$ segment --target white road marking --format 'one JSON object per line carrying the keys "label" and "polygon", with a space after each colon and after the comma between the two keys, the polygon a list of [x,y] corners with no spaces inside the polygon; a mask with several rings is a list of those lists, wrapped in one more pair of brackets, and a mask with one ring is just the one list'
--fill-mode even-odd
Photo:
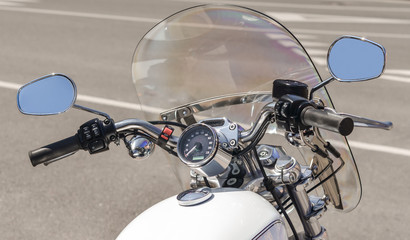
{"label": "white road marking", "polygon": [[298,34],[297,38],[300,39],[309,39],[309,40],[313,39],[317,39],[318,37],[314,35],[302,34]]}
{"label": "white road marking", "polygon": [[406,83],[410,83],[410,77],[404,77],[391,75],[387,74],[383,74],[380,78],[386,80],[402,82]]}
{"label": "white road marking", "polygon": [[326,58],[318,57],[313,57],[311,56],[312,59],[315,65],[323,66],[327,66],[327,60]]}
{"label": "white road marking", "polygon": [[10,6],[14,7],[23,6],[23,4],[15,2],[5,1],[0,1],[0,6]]}
{"label": "white road marking", "polygon": [[265,12],[270,16],[283,22],[302,22],[306,23],[310,22],[319,23],[356,23],[379,24],[410,24],[410,20],[400,19],[383,18],[363,17],[354,16],[338,15],[309,14],[302,13],[284,12]]}
{"label": "white road marking", "polygon": [[132,103],[121,101],[104,98],[97,97],[85,95],[78,95],[76,100],[87,102],[104,105],[134,110],[147,112],[151,113],[158,114],[164,111],[164,109],[153,107]]}
{"label": "white road marking", "polygon": [[[121,101],[104,98],[97,97],[84,95],[78,95],[77,98],[80,101],[88,102],[93,103],[110,106],[140,111],[140,108],[138,104]],[[351,147],[356,148],[387,153],[405,156],[410,156],[410,151],[406,149],[399,148],[381,145],[365,143],[354,141],[349,141]],[[1,81],[0,82],[0,87],[8,89],[17,90],[22,86],[19,84]],[[156,107],[142,106],[142,111],[146,112],[155,113],[159,113],[165,110]]]}
{"label": "white road marking", "polygon": [[[410,4],[410,2],[406,1],[394,0],[343,0],[346,2],[363,2],[376,3],[374,2],[382,3],[386,3],[393,4],[391,3],[400,4]],[[333,1],[340,2],[340,0],[327,0],[329,1]]]}
{"label": "white road marking", "polygon": [[22,85],[14,83],[8,82],[0,81],[0,87],[3,88],[15,90],[18,90]]}
{"label": "white road marking", "polygon": [[77,12],[70,11],[52,10],[47,9],[25,8],[2,7],[1,7],[0,6],[0,10],[5,11],[20,12],[29,13],[33,13],[49,15],[55,15],[64,16],[77,17],[92,18],[96,19],[113,20],[136,22],[158,23],[161,19],[148,18],[140,17],[120,16],[118,15],[100,14],[95,13]]}
{"label": "white road marking", "polygon": [[[358,6],[334,5],[314,4],[310,4],[294,3],[296,4],[288,3],[261,2],[247,1],[222,1],[227,4],[242,5],[246,5],[258,7],[286,8],[303,9],[325,10],[340,11],[347,11],[345,10],[354,11],[364,11],[377,12],[375,11],[384,12],[410,12],[410,8],[388,7]],[[173,0],[179,2],[203,2],[203,0]],[[208,0],[208,2],[220,2],[218,1]],[[407,2],[399,2],[402,3],[409,3]],[[353,0],[356,1],[358,0]]]}
{"label": "white road marking", "polygon": [[410,70],[396,69],[386,69],[385,72],[387,74],[395,74],[407,76],[410,76]]}
{"label": "white road marking", "polygon": [[35,3],[39,1],[35,0],[0,0],[0,6],[6,6],[17,7],[24,6],[26,2],[27,3]]}
{"label": "white road marking", "polygon": [[384,33],[380,33],[362,32],[342,31],[323,30],[307,29],[301,29],[296,28],[292,29],[292,32],[297,33],[296,38],[300,34],[305,34],[305,33],[309,34],[326,35],[340,35],[338,36],[345,35],[352,35],[368,37],[372,37],[391,38],[406,39],[410,39],[410,34],[404,34]]}
{"label": "white road marking", "polygon": [[[74,17],[92,18],[95,19],[111,20],[135,22],[158,23],[161,19],[150,18],[136,17],[124,16],[105,14],[101,14],[81,12],[64,11],[56,10],[43,9],[29,8],[16,8],[12,7],[0,6],[0,11],[4,11],[19,12],[40,14],[65,16]],[[302,34],[308,34],[307,38],[311,38],[313,36],[310,34],[325,35],[345,35],[347,34],[360,36],[371,37],[395,38],[402,39],[410,39],[410,34],[379,33],[365,32],[338,31],[317,30],[312,29],[292,29],[292,32],[295,32],[301,38],[303,38]],[[321,21],[326,21],[322,19]],[[410,23],[410,19],[408,22]]]}
{"label": "white road marking", "polygon": [[393,147],[382,145],[372,144],[354,141],[349,140],[349,143],[351,147],[366,150],[374,151],[399,155],[410,157],[410,150],[401,148]]}
{"label": "white road marking", "polygon": [[2,2],[14,2],[29,3],[36,3],[40,1],[37,0],[0,0]]}
{"label": "white road marking", "polygon": [[[329,44],[320,42],[306,41],[302,41],[302,45],[306,48],[315,47],[325,47],[326,49],[331,45]],[[300,41],[300,39],[304,39],[299,36],[297,37]]]}
{"label": "white road marking", "polygon": [[[312,56],[326,56],[328,52],[327,50],[318,49],[312,48],[308,48],[306,49],[309,55]],[[305,45],[302,41],[302,45],[304,46]]]}

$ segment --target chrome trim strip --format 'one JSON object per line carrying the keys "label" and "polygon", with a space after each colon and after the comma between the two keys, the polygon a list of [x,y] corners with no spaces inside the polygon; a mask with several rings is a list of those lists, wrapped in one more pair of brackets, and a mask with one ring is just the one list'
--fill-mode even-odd
{"label": "chrome trim strip", "polygon": [[175,120],[179,121],[180,119],[185,118],[191,116],[195,113],[197,113],[215,108],[224,107],[232,105],[243,104],[257,102],[272,102],[272,93],[267,91],[261,91],[259,92],[254,92],[238,93],[225,95],[199,100],[188,104],[182,105],[160,113],[161,119],[169,121]]}
{"label": "chrome trim strip", "polygon": [[272,227],[277,224],[281,224],[285,225],[284,224],[281,220],[276,220],[272,222],[259,232],[256,236],[252,238],[252,240],[256,240],[262,236],[264,234]]}

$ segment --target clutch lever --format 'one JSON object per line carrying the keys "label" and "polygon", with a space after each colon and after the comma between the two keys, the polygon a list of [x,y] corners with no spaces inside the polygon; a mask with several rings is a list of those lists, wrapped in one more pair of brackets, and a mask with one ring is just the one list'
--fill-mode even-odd
{"label": "clutch lever", "polygon": [[374,128],[388,130],[392,129],[393,125],[393,123],[389,121],[381,122],[383,121],[378,121],[362,117],[349,114],[345,113],[337,113],[342,116],[349,117],[354,121],[354,126],[357,127]]}

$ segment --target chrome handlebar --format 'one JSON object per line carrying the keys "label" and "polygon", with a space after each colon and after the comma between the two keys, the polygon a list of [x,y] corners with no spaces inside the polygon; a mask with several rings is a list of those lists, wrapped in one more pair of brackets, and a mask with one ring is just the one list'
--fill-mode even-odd
{"label": "chrome handlebar", "polygon": [[274,109],[276,102],[273,102],[266,105],[265,106],[261,111],[260,115],[256,121],[249,130],[243,131],[240,133],[240,137],[239,137],[242,141],[243,142],[247,142],[251,141],[255,138],[257,133],[261,127],[262,127],[264,122],[270,117],[271,117],[274,112]]}
{"label": "chrome handlebar", "polygon": [[[248,142],[254,140],[256,136],[260,129],[268,119],[272,118],[272,116],[275,112],[275,108],[276,102],[270,102],[262,109],[257,120],[252,125],[250,129],[240,132],[239,138],[243,143]],[[130,130],[139,130],[152,137],[157,139],[160,134],[162,130],[150,123],[142,120],[136,119],[126,119],[116,123],[115,124],[118,133],[119,132]],[[336,113],[333,109],[325,108],[325,112],[331,112],[338,115],[342,117],[347,117],[351,118],[354,122],[354,126],[360,127],[375,128],[390,130],[393,125],[391,122],[382,122],[362,117],[352,115],[344,113]],[[171,136],[169,139],[168,144],[173,147],[177,146],[178,141],[179,137],[175,136]]]}
{"label": "chrome handlebar", "polygon": [[[136,119],[127,119],[119,122],[115,123],[115,126],[117,130],[117,132],[121,132],[129,130],[139,130],[152,137],[156,139],[161,134],[162,130],[150,123],[142,120]],[[171,136],[169,139],[168,144],[172,146],[176,146],[179,138],[175,136]]]}

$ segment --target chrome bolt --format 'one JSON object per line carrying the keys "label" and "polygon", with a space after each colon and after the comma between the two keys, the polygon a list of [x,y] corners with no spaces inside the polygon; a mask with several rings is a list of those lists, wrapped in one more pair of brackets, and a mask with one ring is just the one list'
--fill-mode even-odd
{"label": "chrome bolt", "polygon": [[227,148],[228,146],[228,144],[226,143],[222,143],[223,148]]}
{"label": "chrome bolt", "polygon": [[236,124],[232,123],[229,127],[230,130],[234,130],[236,128]]}
{"label": "chrome bolt", "polygon": [[232,141],[231,139],[229,143],[231,146],[235,146],[236,144],[236,140],[232,139]]}
{"label": "chrome bolt", "polygon": [[167,116],[162,116],[162,120],[166,121],[168,119]]}
{"label": "chrome bolt", "polygon": [[289,181],[292,183],[296,181],[296,173],[292,172],[289,174]]}
{"label": "chrome bolt", "polygon": [[268,155],[268,152],[266,151],[261,151],[259,154],[260,157],[264,157]]}

